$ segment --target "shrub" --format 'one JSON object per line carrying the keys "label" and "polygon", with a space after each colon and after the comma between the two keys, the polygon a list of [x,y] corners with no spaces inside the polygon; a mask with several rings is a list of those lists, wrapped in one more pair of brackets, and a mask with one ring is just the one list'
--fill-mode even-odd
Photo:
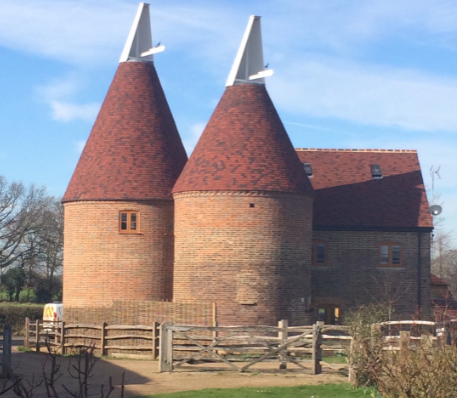
{"label": "shrub", "polygon": [[457,398],[457,346],[442,346],[438,349],[427,335],[399,352],[385,352],[378,363],[370,370],[371,376],[375,381],[378,389],[384,398],[423,398],[427,397],[440,398]]}
{"label": "shrub", "polygon": [[374,378],[371,370],[375,367],[382,355],[382,336],[377,333],[372,333],[372,324],[383,322],[387,320],[389,316],[389,310],[387,306],[383,304],[370,304],[360,306],[358,309],[349,313],[345,317],[345,324],[349,326],[350,334],[353,339],[350,351],[348,357],[348,361],[351,366],[355,380],[354,381],[357,386],[371,386],[376,385],[376,378]]}
{"label": "shrub", "polygon": [[40,304],[26,304],[4,303],[0,303],[0,326],[2,329],[5,324],[10,324],[12,328],[13,334],[21,334],[24,332],[25,318],[27,317],[33,321],[37,319],[42,319],[44,305]]}

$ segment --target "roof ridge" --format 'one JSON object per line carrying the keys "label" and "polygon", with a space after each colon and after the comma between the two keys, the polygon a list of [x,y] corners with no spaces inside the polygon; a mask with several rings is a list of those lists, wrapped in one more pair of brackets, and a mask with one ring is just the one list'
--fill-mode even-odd
{"label": "roof ridge", "polygon": [[339,152],[371,152],[392,153],[417,153],[417,150],[409,149],[343,149],[323,148],[295,148],[296,151],[316,151]]}

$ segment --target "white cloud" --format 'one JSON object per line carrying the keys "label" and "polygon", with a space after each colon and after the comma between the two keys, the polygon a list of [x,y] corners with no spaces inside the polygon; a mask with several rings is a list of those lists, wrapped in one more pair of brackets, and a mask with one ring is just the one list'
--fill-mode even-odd
{"label": "white cloud", "polygon": [[[268,23],[275,25],[274,31],[276,36],[281,36],[282,46],[286,43],[291,47],[300,42],[301,46],[332,49],[337,52],[360,51],[360,44],[376,41],[386,37],[401,37],[408,36],[411,40],[420,42],[424,41],[448,45],[455,42],[457,31],[457,3],[452,0],[437,0],[433,2],[426,0],[392,0],[353,2],[342,0],[319,2],[307,1],[283,0],[280,6],[274,8],[268,17],[279,16]],[[284,29],[284,20],[287,20],[287,29]],[[285,35],[290,35],[287,41]]]}
{"label": "white cloud", "polygon": [[3,46],[25,52],[38,54],[65,62],[77,64],[86,64],[103,62],[106,57],[112,56],[113,50],[117,48],[120,54],[123,41],[127,36],[129,25],[135,13],[135,8],[123,1],[110,2],[102,0],[96,2],[63,0],[38,0],[25,4],[12,0],[3,0],[0,16],[0,39]]}
{"label": "white cloud", "polygon": [[197,123],[192,126],[189,133],[185,135],[186,137],[187,138],[183,139],[183,144],[185,148],[188,155],[190,156],[190,155],[195,147],[203,131],[206,126],[206,123],[202,122],[201,123]]}
{"label": "white cloud", "polygon": [[410,70],[398,68],[383,68],[373,65],[360,65],[328,59],[322,60],[317,59],[313,60],[305,56],[290,63],[285,72],[274,77],[269,85],[276,105],[285,111],[298,114],[302,113],[316,117],[324,117],[337,118],[363,124],[372,124],[378,126],[397,126],[407,129],[430,131],[457,131],[457,113],[454,108],[457,103],[457,79],[441,78]]}
{"label": "white cloud", "polygon": [[85,146],[87,141],[83,140],[82,140],[74,143],[75,147],[77,153],[81,154]]}
{"label": "white cloud", "polygon": [[[107,63],[117,59],[120,55],[139,3],[125,0],[100,0],[96,2],[75,0],[36,0],[25,5],[15,0],[3,0],[0,16],[0,45],[19,51],[37,54],[66,63],[88,66]],[[195,3],[190,6],[187,2],[179,2],[171,5],[165,2],[160,6],[151,7],[151,17],[155,41],[161,40],[164,44],[174,49],[191,48],[188,52],[191,56],[201,53],[206,54],[207,60],[217,58],[219,54],[227,52],[228,43],[235,45],[241,37],[241,30],[237,36],[231,34],[235,28],[229,21],[235,12],[229,4],[220,4],[217,8],[202,4]]]}
{"label": "white cloud", "polygon": [[59,79],[55,79],[47,85],[41,85],[36,87],[35,89],[38,95],[43,99],[50,102],[56,99],[60,99],[68,97],[74,95],[77,91],[78,82],[74,75]]}
{"label": "white cloud", "polygon": [[43,100],[50,106],[53,120],[64,122],[68,122],[74,120],[81,120],[90,122],[94,121],[100,108],[100,104],[95,102],[81,104],[71,100],[81,89],[82,83],[76,74],[71,74],[65,77],[55,79],[48,84],[35,87],[35,90],[41,100]]}
{"label": "white cloud", "polygon": [[52,101],[51,105],[53,113],[53,119],[59,121],[67,122],[78,119],[91,122],[94,121],[100,108],[100,104],[98,103],[81,104],[58,102],[59,101]]}

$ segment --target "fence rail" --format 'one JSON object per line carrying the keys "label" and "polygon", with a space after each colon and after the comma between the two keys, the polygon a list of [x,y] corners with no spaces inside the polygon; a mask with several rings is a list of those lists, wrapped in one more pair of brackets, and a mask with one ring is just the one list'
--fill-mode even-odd
{"label": "fence rail", "polygon": [[326,325],[320,322],[310,326],[288,327],[288,320],[283,320],[278,323],[278,327],[266,326],[245,326],[205,327],[182,325],[174,325],[170,322],[161,323],[160,334],[160,372],[167,372],[191,364],[210,362],[216,362],[226,365],[227,369],[244,372],[260,362],[274,361],[279,362],[279,369],[286,369],[289,362],[301,369],[308,369],[313,374],[320,374],[322,370],[322,358],[324,350],[340,351],[348,349],[351,341],[347,327]]}
{"label": "fence rail", "polygon": [[99,325],[89,324],[77,324],[75,323],[67,324],[63,322],[53,325],[39,321],[32,322],[26,317],[25,326],[25,335],[24,344],[27,349],[34,349],[38,352],[43,348],[51,347],[54,350],[62,354],[67,354],[71,349],[82,348],[92,346],[102,355],[110,355],[122,352],[129,354],[139,352],[151,355],[154,360],[158,357],[159,341],[159,322],[153,322],[152,325],[109,325],[105,322]]}
{"label": "fence rail", "polygon": [[432,345],[436,345],[439,344],[439,337],[436,336],[437,325],[436,322],[416,320],[403,320],[401,321],[391,321],[374,324],[372,326],[372,337],[378,336],[382,337],[384,351],[401,351],[408,348],[413,348],[418,342],[426,340]]}

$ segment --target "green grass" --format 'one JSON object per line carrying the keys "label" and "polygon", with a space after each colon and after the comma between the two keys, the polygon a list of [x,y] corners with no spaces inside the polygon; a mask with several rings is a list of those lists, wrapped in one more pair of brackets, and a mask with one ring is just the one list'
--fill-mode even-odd
{"label": "green grass", "polygon": [[346,364],[347,362],[346,356],[338,355],[335,356],[323,357],[322,361],[324,362],[331,363]]}
{"label": "green grass", "polygon": [[265,397],[280,398],[369,398],[372,397],[371,390],[363,389],[354,389],[348,384],[333,385],[332,383],[327,385],[311,386],[307,385],[292,387],[269,387],[247,388],[225,389],[208,389],[193,391],[187,391],[174,393],[151,395],[146,397],[163,398],[249,398],[267,396]]}

